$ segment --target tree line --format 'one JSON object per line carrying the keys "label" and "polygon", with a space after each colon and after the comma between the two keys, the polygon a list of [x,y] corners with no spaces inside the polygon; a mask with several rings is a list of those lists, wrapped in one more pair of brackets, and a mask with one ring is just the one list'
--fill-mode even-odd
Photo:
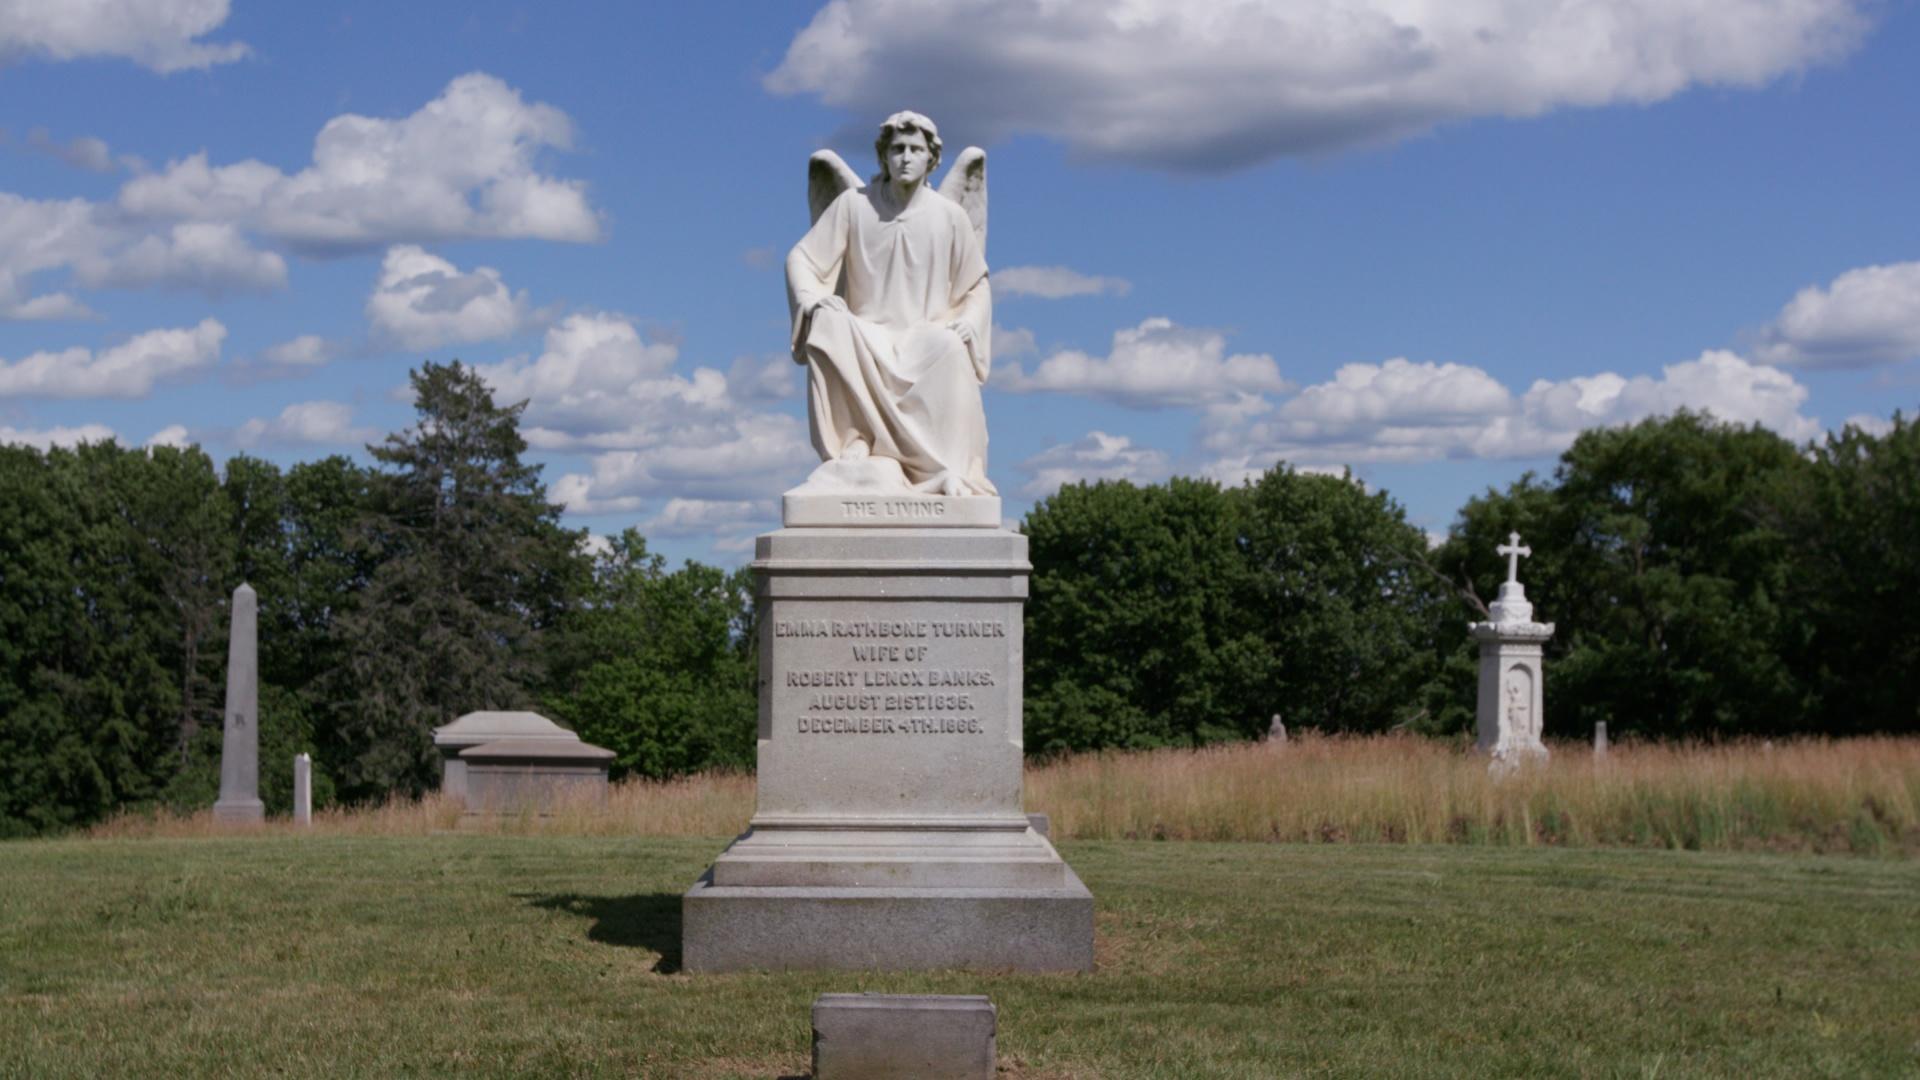
{"label": "tree line", "polygon": [[1624,427],[1588,430],[1563,454],[1550,479],[1531,475],[1468,500],[1442,543],[1432,547],[1389,496],[1346,479],[1276,468],[1237,489],[1181,478],[1164,485],[1070,484],[1036,506],[1026,521],[1035,570],[1026,641],[1028,752],[1176,745],[1256,737],[1274,716],[1309,729],[1463,734],[1473,727],[1477,652],[1466,626],[1484,617],[1507,568],[1495,549],[1517,530],[1534,552],[1520,573],[1537,618],[1558,624],[1545,662],[1546,735],[1586,739],[1601,720],[1612,735],[1673,739],[1920,732],[1920,427],[1897,414],[1883,435],[1850,426],[1812,446],[1797,446],[1769,431],[1684,412]]}
{"label": "tree line", "polygon": [[[1661,738],[1920,730],[1914,671],[1920,655],[1920,430],[1899,416],[1883,435],[1850,428],[1804,448],[1765,431],[1686,414],[1582,434],[1548,479],[1530,475],[1470,500],[1436,548],[1386,493],[1277,465],[1249,485],[1074,483],[1036,504],[1024,523],[1034,570],[1026,627],[1026,745],[1030,754],[1255,738],[1278,713],[1290,727],[1457,735],[1472,727],[1475,653],[1466,631],[1505,576],[1495,544],[1519,530],[1536,552],[1522,573],[1540,616],[1560,625],[1546,662],[1546,733],[1581,738],[1601,719],[1617,734]],[[671,570],[633,529],[591,548],[585,532],[564,528],[519,435],[520,406],[499,406],[474,370],[455,362],[413,372],[417,422],[370,448],[371,465],[336,456],[285,468],[241,454],[219,469],[199,448],[0,447],[0,837],[82,826],[123,808],[208,806],[217,794],[229,594],[243,580],[260,594],[261,792],[271,812],[290,805],[290,757],[314,755],[317,801],[363,802],[423,792],[438,783],[430,729],[476,708],[537,708],[616,753],[615,773],[661,777],[754,763],[757,667],[750,576],[692,562]]]}

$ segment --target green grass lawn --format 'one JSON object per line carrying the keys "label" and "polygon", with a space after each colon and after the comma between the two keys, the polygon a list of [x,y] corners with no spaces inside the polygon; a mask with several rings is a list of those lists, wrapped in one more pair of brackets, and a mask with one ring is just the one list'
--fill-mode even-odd
{"label": "green grass lawn", "polygon": [[678,969],[678,898],[725,841],[444,835],[424,838],[263,837],[214,840],[64,841],[0,844],[0,1075],[520,1075],[783,1076],[807,1071],[810,1000],[822,991],[985,993],[999,1005],[1002,1066],[1021,1077],[1528,1076],[1920,1076],[1920,861],[1827,857],[1450,847],[1075,843],[1063,849],[1097,897],[1099,971],[1084,976],[811,974],[688,976]]}

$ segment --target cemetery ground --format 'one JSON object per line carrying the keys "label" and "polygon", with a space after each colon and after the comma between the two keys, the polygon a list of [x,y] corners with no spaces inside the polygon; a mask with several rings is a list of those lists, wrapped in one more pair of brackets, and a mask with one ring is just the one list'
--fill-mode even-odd
{"label": "cemetery ground", "polygon": [[1003,1071],[1016,1077],[1371,1076],[1920,1076],[1920,739],[1875,739],[1685,746],[1626,743],[1603,759],[1559,743],[1550,766],[1495,783],[1482,759],[1437,739],[1296,737],[1290,744],[1074,757],[1028,769],[1028,805],[1050,814],[1062,851],[1096,896],[1097,970],[1089,975],[823,973],[691,976],[679,971],[679,896],[752,812],[753,777],[733,773],[616,786],[608,809],[458,829],[458,809],[441,800],[319,813],[310,831],[279,821],[245,835],[221,834],[208,815],[118,818],[84,835],[0,844],[0,1075],[475,1075],[800,1076],[807,1070],[809,1002],[825,991],[986,993],[999,1005]]}
{"label": "cemetery ground", "polygon": [[679,896],[726,839],[448,833],[401,837],[270,832],[235,837],[41,840],[0,846],[0,1075],[478,1075],[797,1076],[807,1070],[809,1002],[824,991],[985,993],[999,1005],[1001,1062],[1018,1077],[1527,1076],[1894,1076],[1920,1072],[1920,862],[1907,858],[1453,845],[1064,842],[1063,851],[1097,896],[1098,969],[1090,975],[812,973],[690,976],[678,971]]}

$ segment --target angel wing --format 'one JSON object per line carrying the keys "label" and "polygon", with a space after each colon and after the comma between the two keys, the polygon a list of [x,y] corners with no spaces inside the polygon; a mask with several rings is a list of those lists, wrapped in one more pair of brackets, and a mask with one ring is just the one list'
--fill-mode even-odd
{"label": "angel wing", "polygon": [[971,145],[959,154],[939,186],[939,192],[965,209],[973,225],[981,250],[985,251],[987,234],[988,204],[985,151]]}
{"label": "angel wing", "polygon": [[838,154],[829,149],[821,149],[810,156],[808,166],[808,199],[810,211],[810,224],[815,223],[836,198],[849,189],[859,189],[866,185]]}

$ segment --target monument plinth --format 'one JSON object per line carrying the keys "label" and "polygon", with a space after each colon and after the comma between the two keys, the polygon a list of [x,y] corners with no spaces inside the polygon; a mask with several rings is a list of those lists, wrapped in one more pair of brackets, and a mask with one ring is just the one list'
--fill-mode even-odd
{"label": "monument plinth", "polygon": [[1543,720],[1543,646],[1554,632],[1554,624],[1534,622],[1533,608],[1517,578],[1518,557],[1531,555],[1531,548],[1520,546],[1517,532],[1496,550],[1509,558],[1509,576],[1489,610],[1489,621],[1469,624],[1470,633],[1481,644],[1476,717],[1477,747],[1492,756],[1494,770],[1503,771],[1528,762],[1545,762],[1550,754],[1541,737]]}
{"label": "monument plinth", "polygon": [[683,962],[688,971],[803,968],[1088,970],[1092,963],[1092,897],[1046,838],[1033,829],[1022,804],[1022,612],[1030,572],[1025,537],[997,528],[925,528],[869,523],[859,527],[786,528],[757,538],[755,570],[761,634],[757,807],[748,832],[726,849],[684,900]]}

